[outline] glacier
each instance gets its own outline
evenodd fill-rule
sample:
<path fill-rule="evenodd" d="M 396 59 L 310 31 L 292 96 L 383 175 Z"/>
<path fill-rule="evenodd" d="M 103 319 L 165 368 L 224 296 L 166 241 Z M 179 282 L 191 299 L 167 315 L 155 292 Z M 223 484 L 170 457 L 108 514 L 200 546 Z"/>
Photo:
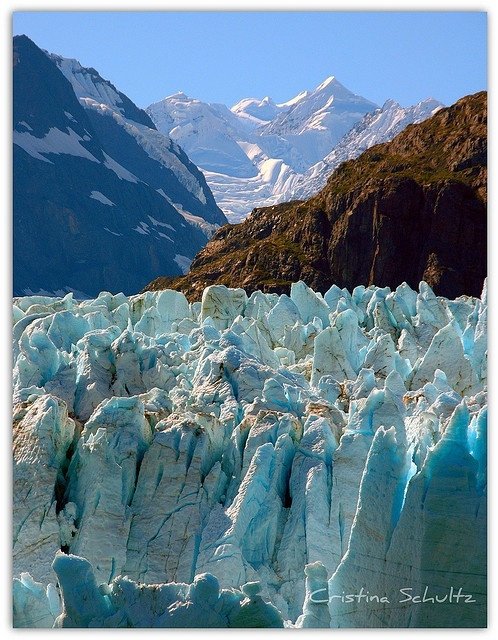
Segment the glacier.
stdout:
<path fill-rule="evenodd" d="M 13 299 L 13 614 L 15 627 L 481 627 L 486 625 L 486 560 L 487 288 L 480 298 L 463 296 L 453 301 L 436 296 L 423 281 L 417 292 L 404 283 L 396 289 L 358 286 L 351 292 L 334 286 L 322 296 L 299 281 L 287 295 L 252 293 L 217 285 L 205 289 L 201 301 L 189 302 L 181 292 L 168 290 L 131 296 L 103 292 L 90 301 L 37 295 Z"/>

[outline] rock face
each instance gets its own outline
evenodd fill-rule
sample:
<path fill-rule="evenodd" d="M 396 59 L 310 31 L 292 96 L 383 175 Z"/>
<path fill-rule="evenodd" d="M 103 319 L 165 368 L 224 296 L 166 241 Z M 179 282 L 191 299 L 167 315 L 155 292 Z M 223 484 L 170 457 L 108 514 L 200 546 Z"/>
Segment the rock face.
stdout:
<path fill-rule="evenodd" d="M 215 229 L 227 221 L 216 204 L 202 174 L 173 141 L 157 131 L 149 116 L 94 70 L 82 67 L 78 62 L 47 54 L 25 36 L 15 36 L 14 41 L 14 135 L 14 270 L 14 293 L 20 295 L 44 292 L 63 294 L 72 290 L 91 297 L 104 289 L 132 293 L 138 291 L 155 275 L 166 272 L 172 275 L 184 274 L 192 259 Z"/>
<path fill-rule="evenodd" d="M 159 278 L 146 287 L 153 290 L 169 287 L 178 288 L 192 297 L 200 297 L 203 287 L 215 283 L 246 289 L 249 293 L 257 289 L 269 292 L 288 292 L 291 283 L 300 279 L 324 294 L 332 284 L 352 288 L 359 284 L 395 287 L 405 280 L 412 288 L 421 280 L 427 281 L 437 294 L 452 297 L 463 294 L 479 295 L 486 272 L 486 191 L 487 169 L 486 92 L 463 98 L 450 108 L 442 109 L 423 123 L 410 126 L 390 142 L 373 147 L 356 159 L 344 163 L 334 172 L 321 192 L 305 202 L 293 202 L 256 210 L 241 225 L 222 227 L 195 259 L 188 274 L 173 281 Z"/>
<path fill-rule="evenodd" d="M 323 296 L 298 281 L 285 296 L 216 286 L 205 289 L 201 301 L 189 304 L 183 294 L 168 290 L 129 297 L 107 293 L 86 301 L 35 296 L 14 300 L 14 609 L 16 626 L 105 627 L 262 626 L 335 627 L 485 626 L 486 618 L 486 288 L 481 297 L 437 298 L 425 282 L 415 292 L 405 283 L 395 289 L 357 286 L 352 292 L 333 285 Z M 342 594 L 376 594 L 378 600 L 347 601 Z M 440 603 L 411 600 L 424 594 L 445 599 Z M 474 601 L 454 601 L 459 589 Z"/>

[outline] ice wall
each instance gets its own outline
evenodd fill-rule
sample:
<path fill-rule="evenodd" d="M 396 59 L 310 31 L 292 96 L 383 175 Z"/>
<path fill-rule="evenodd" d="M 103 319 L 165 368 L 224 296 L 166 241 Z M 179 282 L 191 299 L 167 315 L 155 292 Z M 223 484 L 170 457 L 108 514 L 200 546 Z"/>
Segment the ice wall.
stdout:
<path fill-rule="evenodd" d="M 16 626 L 128 626 L 141 626 L 145 619 L 121 611 L 148 600 L 147 626 L 195 626 L 190 595 L 198 588 L 205 611 L 201 616 L 204 626 L 262 626 L 287 620 L 286 626 L 481 626 L 485 624 L 486 560 L 486 288 L 481 299 L 462 297 L 453 301 L 436 297 L 424 282 L 417 293 L 404 284 L 396 289 L 357 286 L 352 293 L 334 286 L 322 297 L 301 282 L 293 285 L 290 296 L 208 286 L 200 302 L 190 304 L 179 291 L 150 292 L 132 297 L 102 293 L 93 301 L 36 297 L 14 299 L 14 608 Z M 90 619 L 72 594 L 82 570 L 93 598 Z M 347 601 L 346 595 L 367 592 L 379 598 Z M 457 591 L 474 596 L 475 602 L 455 601 Z M 314 600 L 313 591 L 327 594 L 328 605 Z M 109 609 L 107 602 L 119 592 L 124 600 Z M 180 610 L 172 617 L 164 613 L 175 601 Z M 439 603 L 429 601 L 436 594 L 442 598 L 451 591 L 453 597 Z M 161 584 L 164 602 L 149 585 Z M 425 603 L 412 601 L 427 588 Z"/>

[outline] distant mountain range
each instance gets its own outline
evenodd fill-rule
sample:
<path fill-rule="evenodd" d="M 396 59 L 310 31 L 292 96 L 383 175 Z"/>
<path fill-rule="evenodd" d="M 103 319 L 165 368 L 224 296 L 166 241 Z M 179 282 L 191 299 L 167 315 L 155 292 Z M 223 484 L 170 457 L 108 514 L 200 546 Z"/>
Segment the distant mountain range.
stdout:
<path fill-rule="evenodd" d="M 134 293 L 159 273 L 180 274 L 187 270 L 192 259 L 210 236 L 226 219 L 216 203 L 203 175 L 174 141 L 158 131 L 148 115 L 93 69 L 82 67 L 78 62 L 44 52 L 25 36 L 15 36 L 14 41 L 14 224 L 14 295 L 35 293 L 62 294 L 73 290 L 79 295 L 93 296 L 104 290 Z"/>
<path fill-rule="evenodd" d="M 325 187 L 313 198 L 257 209 L 241 224 L 227 225 L 218 231 L 195 259 L 188 274 L 179 278 L 160 278 L 150 284 L 148 289 L 178 288 L 197 300 L 205 287 L 214 283 L 243 288 L 249 293 L 255 291 L 287 293 L 292 283 L 300 280 L 324 294 L 332 285 L 352 289 L 358 285 L 396 286 L 405 281 L 415 289 L 423 279 L 440 295 L 452 298 L 463 294 L 479 296 L 486 276 L 487 130 L 486 92 L 461 98 L 455 105 L 440 110 L 424 122 L 407 127 L 390 142 L 374 146 L 355 159 L 341 164 L 329 178 Z M 372 121 L 382 122 L 382 110 L 371 115 Z M 361 139 L 362 129 L 358 126 L 349 136 Z"/>
<path fill-rule="evenodd" d="M 442 108 L 433 98 L 406 109 L 390 99 L 381 108 L 348 90 L 332 75 L 312 91 L 303 91 L 287 102 L 277 104 L 270 98 L 242 100 L 231 108 L 218 104 L 207 104 L 178 92 L 143 111 L 94 69 L 81 66 L 79 62 L 40 50 L 27 36 L 14 37 L 14 294 L 64 294 L 72 290 L 79 297 L 92 296 L 103 290 L 133 294 L 159 275 L 181 276 L 215 231 L 227 222 L 244 220 L 252 209 L 294 199 L 305 199 L 318 192 L 336 167 L 375 144 L 390 140 L 408 125 L 421 122 Z"/>
<path fill-rule="evenodd" d="M 432 98 L 405 109 L 390 99 L 380 109 L 372 102 L 349 91 L 332 75 L 312 91 L 304 91 L 285 103 L 276 104 L 270 97 L 243 99 L 231 108 L 220 104 L 208 104 L 191 98 L 180 92 L 149 106 L 147 112 L 159 130 L 180 144 L 203 172 L 218 204 L 233 223 L 242 220 L 256 207 L 266 206 L 297 198 L 308 197 L 323 187 L 327 178 L 340 162 L 355 157 L 372 145 L 390 140 L 409 124 L 424 121 L 443 105 Z"/>

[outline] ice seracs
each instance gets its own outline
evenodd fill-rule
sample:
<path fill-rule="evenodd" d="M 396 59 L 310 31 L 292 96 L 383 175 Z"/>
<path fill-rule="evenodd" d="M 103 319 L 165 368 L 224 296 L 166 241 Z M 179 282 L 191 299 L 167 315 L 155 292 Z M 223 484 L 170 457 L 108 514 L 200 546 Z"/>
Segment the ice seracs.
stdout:
<path fill-rule="evenodd" d="M 16 575 L 28 570 L 34 580 L 45 580 L 50 573 L 51 557 L 60 547 L 60 532 L 57 518 L 58 504 L 62 499 L 64 479 L 68 461 L 67 455 L 75 434 L 75 423 L 68 415 L 67 407 L 63 400 L 48 394 L 39 395 L 29 394 L 25 401 L 18 404 L 13 416 L 14 424 L 13 449 L 14 462 L 13 467 L 13 568 Z"/>
<path fill-rule="evenodd" d="M 103 292 L 91 301 L 37 296 L 14 299 L 14 609 L 16 626 L 178 627 L 189 626 L 403 627 L 408 626 L 481 626 L 485 623 L 486 405 L 486 297 L 437 298 L 424 282 L 416 292 L 405 284 L 394 290 L 358 286 L 352 293 L 334 286 L 324 296 L 297 282 L 288 296 L 209 286 L 200 301 L 191 303 L 178 291 L 149 292 L 131 297 Z M 400 588 L 443 594 L 456 585 L 475 596 L 475 604 L 460 603 L 458 616 L 452 604 L 398 602 Z M 343 599 L 341 595 L 361 593 L 380 596 L 363 603 Z"/>

